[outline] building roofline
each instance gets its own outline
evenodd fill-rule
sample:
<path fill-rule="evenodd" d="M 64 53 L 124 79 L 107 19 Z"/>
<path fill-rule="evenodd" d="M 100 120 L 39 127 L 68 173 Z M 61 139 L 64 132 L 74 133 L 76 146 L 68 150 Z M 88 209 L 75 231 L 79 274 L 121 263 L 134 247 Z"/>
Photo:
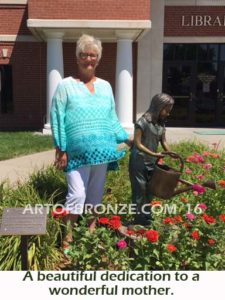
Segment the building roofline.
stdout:
<path fill-rule="evenodd" d="M 151 27 L 151 21 L 149 20 L 78 20 L 56 19 L 28 19 L 27 21 L 27 25 L 30 29 L 30 27 L 41 28 L 45 27 L 48 28 L 99 28 L 104 29 L 102 28 L 127 29 L 150 29 Z"/>
<path fill-rule="evenodd" d="M 0 5 L 3 4 L 11 5 L 12 4 L 19 5 L 23 4 L 21 5 L 26 5 L 28 2 L 28 0 L 0 0 Z"/>
<path fill-rule="evenodd" d="M 86 33 L 95 35 L 99 37 L 104 42 L 113 42 L 119 39 L 130 39 L 134 41 L 141 39 L 146 32 L 151 28 L 151 20 L 78 20 L 56 19 L 27 19 L 27 25 L 29 29 L 30 29 L 34 36 L 40 40 L 46 40 L 57 35 L 57 34 L 61 34 L 63 41 L 73 41 L 77 39 L 82 33 Z"/>

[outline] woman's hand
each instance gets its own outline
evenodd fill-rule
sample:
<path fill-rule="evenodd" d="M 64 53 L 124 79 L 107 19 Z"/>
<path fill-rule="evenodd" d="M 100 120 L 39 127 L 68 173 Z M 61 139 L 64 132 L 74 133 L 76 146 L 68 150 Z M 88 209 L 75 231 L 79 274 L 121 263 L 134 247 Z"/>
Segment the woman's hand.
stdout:
<path fill-rule="evenodd" d="M 56 168 L 61 170 L 65 168 L 67 164 L 67 153 L 62 151 L 57 148 L 56 149 L 55 156 L 55 160 L 54 164 Z"/>
<path fill-rule="evenodd" d="M 125 143 L 127 146 L 131 148 L 132 147 L 134 142 L 133 138 L 130 138 L 126 140 Z"/>

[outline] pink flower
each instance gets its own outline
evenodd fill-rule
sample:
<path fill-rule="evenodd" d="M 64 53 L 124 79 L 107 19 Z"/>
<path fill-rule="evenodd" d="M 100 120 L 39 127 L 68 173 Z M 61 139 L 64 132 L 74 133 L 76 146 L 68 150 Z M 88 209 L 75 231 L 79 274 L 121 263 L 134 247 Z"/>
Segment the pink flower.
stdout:
<path fill-rule="evenodd" d="M 203 203 L 201 203 L 196 206 L 199 208 L 205 210 L 207 209 L 207 206 Z"/>
<path fill-rule="evenodd" d="M 189 156 L 189 158 L 188 156 L 186 160 L 187 162 L 198 163 L 202 163 L 204 162 L 204 158 L 199 154 L 197 153 L 193 153 L 195 154 Z"/>
<path fill-rule="evenodd" d="M 203 150 L 202 155 L 206 157 L 209 156 L 210 153 L 208 151 L 204 151 Z"/>
<path fill-rule="evenodd" d="M 197 191 L 193 191 L 193 195 L 196 196 L 200 195 L 199 194 Z"/>
<path fill-rule="evenodd" d="M 198 184 L 196 184 L 192 185 L 193 192 L 194 191 L 195 191 L 199 193 L 199 194 L 203 194 L 205 192 L 205 188 L 202 186 Z"/>
<path fill-rule="evenodd" d="M 193 221 L 195 218 L 194 214 L 190 213 L 186 213 L 186 218 L 191 221 Z"/>
<path fill-rule="evenodd" d="M 201 181 L 202 180 L 204 179 L 204 175 L 197 175 L 196 178 Z"/>
<path fill-rule="evenodd" d="M 193 171 L 189 168 L 186 168 L 185 171 L 186 174 L 191 174 L 192 172 Z"/>
<path fill-rule="evenodd" d="M 123 249 L 127 247 L 127 244 L 125 240 L 121 240 L 117 241 L 116 245 L 118 249 Z"/>
<path fill-rule="evenodd" d="M 164 160 L 162 158 L 160 159 L 159 159 L 158 163 L 159 165 L 163 165 L 164 164 Z"/>
<path fill-rule="evenodd" d="M 202 167 L 206 170 L 208 170 L 212 168 L 212 164 L 208 163 L 209 164 L 204 164 Z"/>

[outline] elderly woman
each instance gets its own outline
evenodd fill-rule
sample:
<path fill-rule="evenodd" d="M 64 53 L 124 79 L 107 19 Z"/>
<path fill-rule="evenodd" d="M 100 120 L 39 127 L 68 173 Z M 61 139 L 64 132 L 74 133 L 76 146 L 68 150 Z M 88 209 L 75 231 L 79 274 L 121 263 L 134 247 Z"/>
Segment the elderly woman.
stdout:
<path fill-rule="evenodd" d="M 95 70 L 101 58 L 102 52 L 102 48 L 100 40 L 88 35 L 82 35 L 77 42 L 76 53 L 78 68 L 78 73 L 76 78 L 68 77 L 62 80 L 59 84 L 53 98 L 51 112 L 51 123 L 54 143 L 56 148 L 56 159 L 55 163 L 58 168 L 64 169 L 66 176 L 68 188 L 68 192 L 66 197 L 65 206 L 69 213 L 66 217 L 66 221 L 70 221 L 73 226 L 76 222 L 79 215 L 82 214 L 85 204 L 94 207 L 101 202 L 106 174 L 107 169 L 109 165 L 114 163 L 124 155 L 124 151 L 117 151 L 117 144 L 125 142 L 130 145 L 129 137 L 119 123 L 116 114 L 113 93 L 109 82 L 95 76 Z M 93 228 L 94 223 L 90 224 Z"/>

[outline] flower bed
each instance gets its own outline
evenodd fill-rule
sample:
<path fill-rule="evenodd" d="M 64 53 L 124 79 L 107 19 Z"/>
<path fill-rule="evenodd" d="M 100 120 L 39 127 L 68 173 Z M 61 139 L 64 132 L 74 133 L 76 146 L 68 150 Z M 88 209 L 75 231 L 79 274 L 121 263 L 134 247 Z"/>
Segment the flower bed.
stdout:
<path fill-rule="evenodd" d="M 98 218 L 98 226 L 94 234 L 90 235 L 83 224 L 74 230 L 75 244 L 70 248 L 69 255 L 76 269 L 101 270 L 101 269 L 128 270 L 225 270 L 225 262 L 225 168 L 224 153 L 219 153 L 215 148 L 206 150 L 202 145 L 194 145 L 193 153 L 188 152 L 191 145 L 181 144 L 174 147 L 174 151 L 182 153 L 185 160 L 185 167 L 184 176 L 186 180 L 194 183 L 190 192 L 176 196 L 168 200 L 154 199 L 151 203 L 152 222 L 150 228 L 126 229 L 126 234 L 121 238 L 118 228 L 123 223 L 131 220 L 132 216 L 128 214 L 116 215 L 104 215 Z M 117 185 L 108 183 L 109 194 L 105 195 L 104 203 L 119 203 L 121 198 L 113 199 L 114 188 Z M 216 190 L 207 189 L 200 184 L 207 180 L 214 180 L 216 184 Z"/>
<path fill-rule="evenodd" d="M 91 234 L 87 229 L 88 216 L 84 216 L 74 231 L 74 242 L 67 252 L 67 259 L 70 260 L 70 266 L 64 267 L 60 263 L 63 258 L 60 246 L 62 224 L 60 216 L 66 215 L 66 211 L 58 209 L 48 216 L 48 234 L 44 236 L 31 238 L 28 245 L 29 269 L 34 270 L 53 270 L 61 268 L 79 270 L 225 270 L 225 154 L 217 151 L 216 147 L 207 148 L 200 144 L 188 143 L 180 143 L 173 146 L 173 151 L 180 153 L 185 160 L 185 168 L 182 178 L 196 184 L 191 191 L 174 197 L 168 200 L 155 199 L 151 202 L 152 222 L 150 227 L 128 228 L 124 236 L 119 229 L 121 225 L 132 223 L 133 215 L 123 209 L 123 213 L 103 213 L 99 216 L 96 230 Z M 4 186 L 0 186 L 0 212 L 5 207 L 20 207 L 28 205 L 62 203 L 65 196 L 66 187 L 64 175 L 53 168 L 49 168 L 32 176 L 29 183 L 15 190 L 11 190 Z M 103 203 L 119 209 L 121 204 L 129 204 L 131 200 L 130 182 L 128 176 L 128 154 L 120 163 L 120 170 L 108 173 Z M 0 270 L 20 270 L 20 264 L 19 239 L 14 237 L 0 237 Z M 202 183 L 208 180 L 215 180 L 217 189 L 213 190 L 203 187 Z M 174 160 L 171 164 L 177 164 Z"/>

